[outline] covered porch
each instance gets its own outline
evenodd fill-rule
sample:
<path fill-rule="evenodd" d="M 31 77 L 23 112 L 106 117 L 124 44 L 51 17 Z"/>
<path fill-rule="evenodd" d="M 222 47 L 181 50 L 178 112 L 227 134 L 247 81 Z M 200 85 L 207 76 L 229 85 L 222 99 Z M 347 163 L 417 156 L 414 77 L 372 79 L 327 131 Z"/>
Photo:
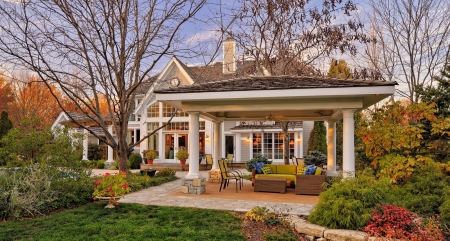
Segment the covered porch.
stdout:
<path fill-rule="evenodd" d="M 189 114 L 189 143 L 199 143 L 199 117 L 209 120 L 214 122 L 213 141 L 213 169 L 219 169 L 217 160 L 221 159 L 221 141 L 222 131 L 220 127 L 222 122 L 226 120 L 235 121 L 266 121 L 268 116 L 275 121 L 326 121 L 328 125 L 328 152 L 327 175 L 337 175 L 336 168 L 336 121 L 343 119 L 343 172 L 349 177 L 354 176 L 355 167 L 354 144 L 354 112 L 366 108 L 394 94 L 396 82 L 390 82 L 375 80 L 364 80 L 342 79 L 302 76 L 279 76 L 277 77 L 250 77 L 220 81 L 205 82 L 200 84 L 159 89 L 155 91 L 156 100 L 175 107 Z M 201 178 L 198 160 L 199 154 L 198 145 L 189 145 L 189 170 L 185 178 Z"/>

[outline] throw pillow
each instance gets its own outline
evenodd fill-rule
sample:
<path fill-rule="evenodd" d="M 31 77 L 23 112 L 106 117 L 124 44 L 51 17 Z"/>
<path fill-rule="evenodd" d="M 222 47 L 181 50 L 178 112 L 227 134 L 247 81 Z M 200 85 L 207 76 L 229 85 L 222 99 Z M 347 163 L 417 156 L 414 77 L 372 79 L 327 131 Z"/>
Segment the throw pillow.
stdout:
<path fill-rule="evenodd" d="M 262 169 L 264 166 L 264 162 L 257 162 L 256 164 L 255 162 L 255 166 L 254 164 L 256 170 L 256 174 L 262 174 L 263 172 L 262 173 Z"/>
<path fill-rule="evenodd" d="M 322 175 L 322 168 L 318 167 L 317 167 L 315 173 L 315 175 Z"/>
<path fill-rule="evenodd" d="M 306 166 L 306 170 L 304 174 L 307 175 L 314 175 L 316 170 L 316 166 L 312 165 L 308 165 L 310 166 Z"/>
<path fill-rule="evenodd" d="M 270 167 L 263 167 L 262 170 L 265 175 L 273 173 L 272 172 L 272 171 Z"/>
<path fill-rule="evenodd" d="M 306 167 L 302 166 L 304 165 L 300 165 L 298 166 L 297 167 L 297 174 L 299 175 L 303 175 L 306 170 Z"/>

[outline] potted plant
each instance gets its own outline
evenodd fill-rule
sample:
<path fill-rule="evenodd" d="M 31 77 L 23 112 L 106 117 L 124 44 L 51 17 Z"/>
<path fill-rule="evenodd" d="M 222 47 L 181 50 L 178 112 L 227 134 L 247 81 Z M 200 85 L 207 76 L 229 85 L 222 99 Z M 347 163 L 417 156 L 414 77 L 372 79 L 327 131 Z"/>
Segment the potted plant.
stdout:
<path fill-rule="evenodd" d="M 148 165 L 149 164 L 153 164 L 153 160 L 158 156 L 158 153 L 154 150 L 150 150 L 146 152 L 145 156 L 147 160 Z"/>
<path fill-rule="evenodd" d="M 127 182 L 126 177 L 126 173 L 121 171 L 118 174 L 112 175 L 109 173 L 107 173 L 102 177 L 94 179 L 95 186 L 93 194 L 94 200 L 105 200 L 109 202 L 104 208 L 113 208 L 118 205 L 118 200 L 122 197 L 127 193 L 131 191 Z"/>
<path fill-rule="evenodd" d="M 180 147 L 176 155 L 176 157 L 179 161 L 180 160 L 181 165 L 185 165 L 186 161 L 186 160 L 189 156 L 189 154 L 186 150 L 185 147 Z"/>

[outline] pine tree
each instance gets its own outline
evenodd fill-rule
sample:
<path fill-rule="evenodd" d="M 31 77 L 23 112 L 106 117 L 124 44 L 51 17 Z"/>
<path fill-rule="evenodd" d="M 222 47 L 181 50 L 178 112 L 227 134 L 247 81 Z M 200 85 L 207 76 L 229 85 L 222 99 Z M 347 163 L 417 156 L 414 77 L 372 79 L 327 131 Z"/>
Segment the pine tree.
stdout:
<path fill-rule="evenodd" d="M 326 155 L 327 153 L 326 133 L 326 129 L 323 121 L 314 121 L 314 126 L 310 134 L 310 135 L 308 143 L 307 155 L 312 151 L 318 151 Z"/>
<path fill-rule="evenodd" d="M 352 73 L 346 62 L 343 60 L 335 60 L 333 59 L 328 72 L 327 75 L 327 77 L 336 78 L 351 79 L 352 77 Z"/>
<path fill-rule="evenodd" d="M 4 136 L 9 132 L 9 130 L 13 128 L 13 125 L 11 121 L 8 117 L 8 113 L 6 111 L 2 111 L 0 121 L 0 139 Z"/>

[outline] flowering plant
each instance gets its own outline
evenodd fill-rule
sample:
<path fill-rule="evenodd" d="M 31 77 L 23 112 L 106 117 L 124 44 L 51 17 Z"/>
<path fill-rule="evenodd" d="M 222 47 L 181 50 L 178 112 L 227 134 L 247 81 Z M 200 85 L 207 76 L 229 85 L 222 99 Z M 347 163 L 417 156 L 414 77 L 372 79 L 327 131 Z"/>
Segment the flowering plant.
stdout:
<path fill-rule="evenodd" d="M 93 195 L 95 201 L 101 197 L 109 197 L 109 203 L 112 203 L 117 206 L 118 204 L 117 200 L 125 194 L 131 191 L 127 182 L 126 177 L 126 173 L 121 171 L 121 172 L 115 175 L 111 175 L 110 173 L 106 173 L 102 178 L 94 180 L 95 186 Z"/>

